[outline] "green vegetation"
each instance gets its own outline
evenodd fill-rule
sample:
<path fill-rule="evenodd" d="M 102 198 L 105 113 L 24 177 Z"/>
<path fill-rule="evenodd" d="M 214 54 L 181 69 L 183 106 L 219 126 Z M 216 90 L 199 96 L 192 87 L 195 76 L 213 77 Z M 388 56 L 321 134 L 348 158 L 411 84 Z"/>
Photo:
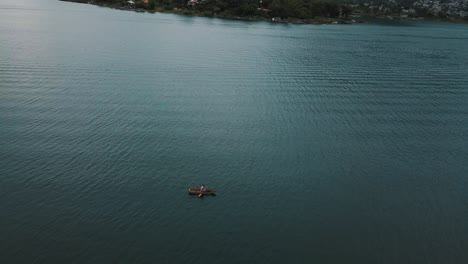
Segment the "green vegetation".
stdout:
<path fill-rule="evenodd" d="M 384 0 L 60 0 L 66 1 L 86 3 L 127 10 L 132 10 L 140 12 L 167 12 L 190 15 L 249 20 L 261 20 L 285 23 L 347 23 L 357 22 L 348 18 L 353 14 L 357 17 L 383 17 L 393 19 L 420 19 L 425 18 L 450 21 L 468 21 L 468 0 L 442 0 L 438 1 L 426 0 L 394 0 L 390 1 Z"/>
<path fill-rule="evenodd" d="M 226 18 L 249 19 L 255 20 L 266 19 L 279 22 L 304 21 L 315 19 L 347 19 L 353 10 L 349 5 L 337 3 L 332 0 L 190 0 L 136 0 L 132 1 L 124 0 L 65 0 L 63 1 L 83 2 L 87 2 L 98 5 L 107 6 L 124 9 L 146 11 L 157 11 L 162 12 L 167 11 L 184 14 L 221 17 Z"/>

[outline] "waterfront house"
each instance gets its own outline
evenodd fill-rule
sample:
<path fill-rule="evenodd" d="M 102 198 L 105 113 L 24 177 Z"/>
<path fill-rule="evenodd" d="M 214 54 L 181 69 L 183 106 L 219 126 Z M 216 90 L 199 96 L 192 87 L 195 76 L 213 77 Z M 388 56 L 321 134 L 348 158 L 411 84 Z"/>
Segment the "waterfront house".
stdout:
<path fill-rule="evenodd" d="M 187 5 L 190 6 L 194 6 L 198 4 L 200 2 L 197 0 L 192 0 L 188 1 Z"/>

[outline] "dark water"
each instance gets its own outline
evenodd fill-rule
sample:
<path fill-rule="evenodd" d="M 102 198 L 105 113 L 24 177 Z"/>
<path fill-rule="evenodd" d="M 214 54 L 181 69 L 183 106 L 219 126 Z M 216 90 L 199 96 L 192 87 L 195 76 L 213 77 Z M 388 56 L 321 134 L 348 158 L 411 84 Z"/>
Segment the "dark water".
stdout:
<path fill-rule="evenodd" d="M 239 22 L 161 14 L 141 14 L 49 0 L 8 0 L 0 2 L 0 263 L 434 263 L 455 264 L 468 262 L 468 26 L 422 22 L 396 24 L 299 26 Z M 218 196 L 199 199 L 187 195 L 186 188 L 203 184 L 218 190 Z"/>

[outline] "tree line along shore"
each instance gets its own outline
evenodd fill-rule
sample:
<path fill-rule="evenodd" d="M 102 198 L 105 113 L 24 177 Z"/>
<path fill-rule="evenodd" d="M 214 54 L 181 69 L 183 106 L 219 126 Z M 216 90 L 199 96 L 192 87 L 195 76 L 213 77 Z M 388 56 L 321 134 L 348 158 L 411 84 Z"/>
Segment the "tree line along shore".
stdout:
<path fill-rule="evenodd" d="M 455 8 L 451 1 L 457 0 L 445 0 L 447 8 L 453 8 L 445 11 L 439 6 L 430 6 L 423 8 L 409 8 L 418 6 L 419 2 L 406 3 L 407 0 L 398 0 L 386 5 L 370 5 L 364 0 L 60 0 L 63 1 L 84 3 L 113 8 L 141 12 L 167 12 L 186 15 L 201 16 L 254 21 L 268 21 L 278 23 L 311 24 L 347 24 L 363 22 L 359 19 L 360 15 L 367 17 L 381 17 L 393 19 L 419 19 L 428 18 L 434 20 L 454 21 L 459 22 L 468 21 L 468 0 L 459 0 L 467 2 Z"/>
<path fill-rule="evenodd" d="M 327 0 L 224 0 L 60 0 L 63 1 L 84 3 L 126 10 L 130 10 L 140 12 L 167 12 L 179 14 L 244 20 L 259 21 L 269 21 L 279 23 L 312 24 L 333 23 L 347 24 L 355 22 L 350 17 L 353 10 L 351 6 L 347 4 L 342 4 Z"/>

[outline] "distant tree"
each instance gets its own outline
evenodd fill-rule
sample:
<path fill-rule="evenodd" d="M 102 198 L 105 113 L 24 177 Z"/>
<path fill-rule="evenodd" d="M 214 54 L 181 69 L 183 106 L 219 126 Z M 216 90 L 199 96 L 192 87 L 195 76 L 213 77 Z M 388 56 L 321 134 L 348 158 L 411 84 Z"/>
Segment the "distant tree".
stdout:
<path fill-rule="evenodd" d="M 154 10 L 156 6 L 156 0 L 149 0 L 148 4 L 148 8 L 152 10 Z"/>
<path fill-rule="evenodd" d="M 272 16 L 277 17 L 285 18 L 287 16 L 286 12 L 284 8 L 285 4 L 285 0 L 273 0 L 270 5 L 270 9 L 272 10 Z"/>
<path fill-rule="evenodd" d="M 255 15 L 257 11 L 258 5 L 258 1 L 254 0 L 240 0 L 239 6 L 237 9 L 237 14 L 241 16 L 248 16 Z"/>
<path fill-rule="evenodd" d="M 351 6 L 347 5 L 342 5 L 341 8 L 341 16 L 347 19 L 351 14 L 353 10 Z"/>

